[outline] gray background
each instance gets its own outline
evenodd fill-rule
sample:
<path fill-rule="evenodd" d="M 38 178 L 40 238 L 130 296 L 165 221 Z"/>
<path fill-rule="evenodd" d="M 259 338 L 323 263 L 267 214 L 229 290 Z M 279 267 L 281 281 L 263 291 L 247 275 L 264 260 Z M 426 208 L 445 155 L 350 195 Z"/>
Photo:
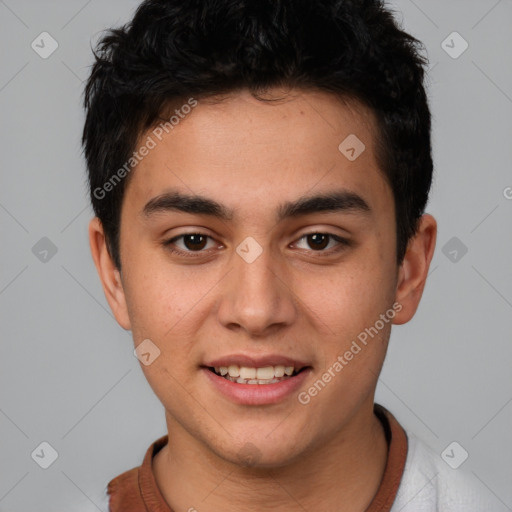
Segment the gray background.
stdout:
<path fill-rule="evenodd" d="M 164 412 L 145 380 L 133 352 L 131 336 L 117 325 L 109 310 L 90 256 L 86 228 L 91 215 L 85 183 L 85 169 L 79 141 L 84 121 L 80 97 L 92 58 L 90 47 L 105 28 L 126 22 L 139 1 L 70 1 L 0 0 L 0 35 L 3 62 L 0 70 L 1 146 L 0 220 L 2 228 L 0 291 L 1 325 L 0 387 L 0 510 L 12 512 L 70 510 L 98 511 L 106 483 L 126 469 L 139 465 L 149 444 L 165 433 Z M 512 0 L 493 0 L 401 0 L 394 3 L 406 29 L 426 44 L 430 60 L 429 92 L 434 119 L 433 129 L 436 176 L 429 209 L 439 222 L 438 244 L 421 307 L 411 323 L 395 328 L 379 386 L 376 400 L 389 408 L 400 421 L 440 453 L 454 440 L 470 453 L 462 468 L 473 473 L 512 511 L 512 345 L 511 341 L 512 295 L 512 142 Z M 42 31 L 48 31 L 60 46 L 48 59 L 42 59 L 30 46 Z M 58 459 L 46 470 L 37 465 L 30 454 L 45 440 L 58 452 Z M 440 45 L 455 30 L 470 44 L 468 50 L 454 60 Z M 45 254 L 43 236 L 51 240 L 58 252 Z M 460 49 L 460 40 L 447 40 L 453 51 Z"/>

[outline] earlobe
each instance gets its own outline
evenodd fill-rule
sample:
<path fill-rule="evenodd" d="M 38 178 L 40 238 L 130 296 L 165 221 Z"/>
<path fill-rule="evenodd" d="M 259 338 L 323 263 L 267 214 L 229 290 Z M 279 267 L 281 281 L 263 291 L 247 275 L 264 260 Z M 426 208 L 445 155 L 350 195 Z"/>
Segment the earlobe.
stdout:
<path fill-rule="evenodd" d="M 402 305 L 402 310 L 395 316 L 393 324 L 403 324 L 412 319 L 419 305 L 425 285 L 430 265 L 434 252 L 436 242 L 437 230 L 437 224 L 434 218 L 430 214 L 426 214 L 421 217 L 416 235 L 410 240 L 402 263 L 399 270 L 397 283 L 396 296 L 395 300 Z"/>
<path fill-rule="evenodd" d="M 116 266 L 108 250 L 106 239 L 101 221 L 96 217 L 89 222 L 89 240 L 91 252 L 106 298 L 115 317 L 120 326 L 127 330 L 131 329 L 131 326 L 127 309 L 125 294 L 121 277 L 120 272 Z"/>

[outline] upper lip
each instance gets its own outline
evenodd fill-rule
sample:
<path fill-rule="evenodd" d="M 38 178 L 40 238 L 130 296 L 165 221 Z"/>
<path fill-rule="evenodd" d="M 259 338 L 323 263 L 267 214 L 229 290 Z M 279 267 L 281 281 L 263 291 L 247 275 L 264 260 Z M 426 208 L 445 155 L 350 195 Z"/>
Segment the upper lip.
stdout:
<path fill-rule="evenodd" d="M 212 367 L 228 367 L 231 365 L 237 365 L 241 367 L 259 368 L 271 366 L 279 366 L 279 365 L 287 367 L 293 366 L 296 370 L 309 366 L 307 363 L 285 356 L 273 354 L 262 356 L 238 354 L 224 356 L 207 362 L 203 366 Z"/>

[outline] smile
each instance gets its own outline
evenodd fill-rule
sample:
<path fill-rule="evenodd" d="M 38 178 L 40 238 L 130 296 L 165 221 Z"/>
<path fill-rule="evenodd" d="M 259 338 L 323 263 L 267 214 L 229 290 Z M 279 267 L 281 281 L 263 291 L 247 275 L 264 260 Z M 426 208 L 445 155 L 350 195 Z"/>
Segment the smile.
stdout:
<path fill-rule="evenodd" d="M 303 368 L 298 369 L 292 366 L 275 365 L 277 366 L 252 367 L 233 365 L 228 366 L 210 367 L 209 370 L 222 377 L 234 383 L 240 384 L 257 385 L 267 385 L 281 382 L 299 373 Z"/>

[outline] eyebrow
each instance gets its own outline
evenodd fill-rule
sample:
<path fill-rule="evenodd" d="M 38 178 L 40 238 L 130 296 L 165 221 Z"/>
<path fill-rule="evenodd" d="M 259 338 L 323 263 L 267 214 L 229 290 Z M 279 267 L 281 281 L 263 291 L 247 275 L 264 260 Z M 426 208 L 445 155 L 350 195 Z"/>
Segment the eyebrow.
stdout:
<path fill-rule="evenodd" d="M 294 218 L 309 214 L 324 212 L 330 213 L 339 212 L 370 214 L 372 210 L 366 201 L 356 193 L 346 190 L 341 190 L 328 193 L 302 197 L 295 201 L 281 203 L 277 209 L 276 221 L 279 222 L 285 219 Z M 235 211 L 205 196 L 185 194 L 178 191 L 172 191 L 152 198 L 144 207 L 142 211 L 145 217 L 150 217 L 155 214 L 171 211 L 176 211 L 198 215 L 208 215 L 226 221 L 233 221 Z"/>

